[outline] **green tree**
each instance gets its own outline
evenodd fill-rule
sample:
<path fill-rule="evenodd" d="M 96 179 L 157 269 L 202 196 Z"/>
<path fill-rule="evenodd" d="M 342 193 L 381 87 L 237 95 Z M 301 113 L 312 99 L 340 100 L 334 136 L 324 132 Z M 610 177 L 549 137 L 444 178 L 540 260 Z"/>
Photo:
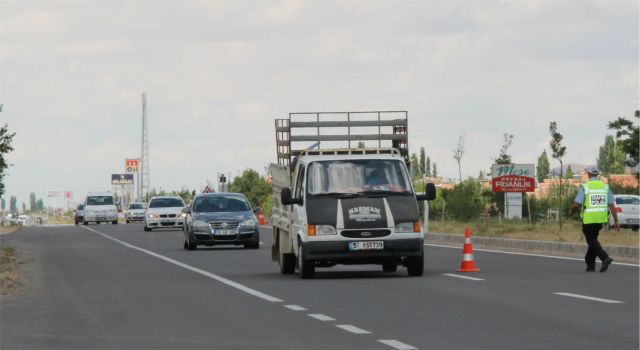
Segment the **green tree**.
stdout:
<path fill-rule="evenodd" d="M 495 159 L 495 163 L 498 164 L 511 164 L 512 162 L 511 157 L 508 153 L 508 151 L 512 143 L 514 135 L 506 133 L 504 133 L 503 136 L 503 144 L 500 150 L 499 156 Z"/>
<path fill-rule="evenodd" d="M 258 172 L 252 169 L 248 169 L 243 172 L 241 176 L 234 178 L 234 179 L 230 186 L 230 191 L 244 194 L 248 198 L 252 205 L 256 207 L 261 205 L 269 200 L 269 196 L 271 192 L 271 187 L 258 173 Z"/>
<path fill-rule="evenodd" d="M 17 204 L 17 199 L 15 196 L 11 196 L 10 199 L 10 210 L 12 213 L 16 213 L 18 209 Z"/>
<path fill-rule="evenodd" d="M 633 121 L 625 118 L 626 117 L 620 117 L 616 120 L 608 123 L 609 129 L 616 130 L 616 138 L 623 151 L 627 156 L 627 166 L 634 167 L 639 164 L 640 142 L 640 129 L 637 124 L 635 126 Z M 640 110 L 635 110 L 635 118 L 640 120 Z"/>
<path fill-rule="evenodd" d="M 543 182 L 543 181 L 549 173 L 550 169 L 550 166 L 546 150 L 543 150 L 542 154 L 538 157 L 537 170 L 537 176 L 538 182 Z"/>
<path fill-rule="evenodd" d="M 187 204 L 191 202 L 193 198 L 193 193 L 196 191 L 192 192 L 188 188 L 184 187 L 183 188 L 177 191 L 175 190 L 170 192 L 170 195 L 176 196 L 180 196 Z"/>
<path fill-rule="evenodd" d="M 432 175 L 435 179 L 437 176 L 437 163 L 434 162 L 433 165 Z"/>
<path fill-rule="evenodd" d="M 599 155 L 596 160 L 599 167 L 604 176 L 608 176 L 610 174 L 618 174 L 624 172 L 625 162 L 625 154 L 620 144 L 615 143 L 613 135 L 606 135 L 604 144 L 599 149 Z"/>
<path fill-rule="evenodd" d="M 4 198 L 0 198 L 0 210 L 4 211 L 6 208 L 6 202 Z"/>
<path fill-rule="evenodd" d="M 431 177 L 432 176 L 431 165 L 431 161 L 430 157 L 427 156 L 426 161 L 426 165 L 425 174 L 427 177 Z"/>
<path fill-rule="evenodd" d="M 425 148 L 421 146 L 420 150 L 419 167 L 421 175 L 425 175 L 426 173 L 426 157 Z"/>
<path fill-rule="evenodd" d="M 4 178 L 7 168 L 11 165 L 6 162 L 4 155 L 14 150 L 12 146 L 12 140 L 16 133 L 10 133 L 8 129 L 8 125 L 6 124 L 0 128 L 0 196 L 4 195 Z"/>
<path fill-rule="evenodd" d="M 558 193 L 558 203 L 559 207 L 562 203 L 563 195 L 563 163 L 562 159 L 566 154 L 566 146 L 562 145 L 563 136 L 557 131 L 557 122 L 551 122 L 549 129 L 551 136 L 550 145 L 552 152 L 552 157 L 558 160 L 560 164 L 560 174 L 559 178 L 560 184 L 560 189 Z M 562 210 L 560 210 L 558 219 L 559 223 L 560 230 L 562 230 Z"/>
<path fill-rule="evenodd" d="M 40 212 L 44 211 L 44 203 L 42 199 L 38 199 L 37 202 L 37 210 Z"/>
<path fill-rule="evenodd" d="M 30 211 L 32 212 L 36 212 L 37 210 L 37 202 L 35 193 L 31 192 L 29 197 L 30 201 Z"/>
<path fill-rule="evenodd" d="M 411 157 L 410 158 L 411 167 L 412 175 L 412 179 L 417 179 L 421 178 L 421 173 L 420 173 L 418 157 L 417 157 L 416 153 L 412 153 Z"/>
<path fill-rule="evenodd" d="M 567 172 L 565 176 L 566 179 L 570 179 L 573 178 L 574 174 L 573 170 L 572 169 L 571 165 L 570 164 L 567 168 Z"/>
<path fill-rule="evenodd" d="M 472 179 L 468 179 L 453 188 L 448 195 L 446 201 L 447 210 L 450 216 L 457 220 L 464 221 L 476 218 L 483 212 L 485 205 L 485 200 L 483 196 L 480 184 L 476 181 Z"/>

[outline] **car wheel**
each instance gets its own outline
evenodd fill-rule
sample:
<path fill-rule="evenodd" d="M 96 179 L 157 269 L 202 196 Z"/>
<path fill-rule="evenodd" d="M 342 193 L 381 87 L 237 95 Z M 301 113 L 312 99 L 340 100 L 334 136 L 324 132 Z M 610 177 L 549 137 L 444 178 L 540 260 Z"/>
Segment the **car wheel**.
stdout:
<path fill-rule="evenodd" d="M 382 268 L 384 272 L 396 272 L 397 270 L 397 264 L 394 262 L 385 262 L 382 264 Z"/>
<path fill-rule="evenodd" d="M 189 246 L 187 240 L 184 240 L 183 247 L 185 250 L 189 250 Z"/>
<path fill-rule="evenodd" d="M 300 274 L 301 279 L 310 279 L 314 277 L 315 271 L 315 262 L 312 260 L 306 260 L 303 246 L 300 243 L 298 253 L 298 267 Z"/>
<path fill-rule="evenodd" d="M 144 224 L 144 231 L 152 231 L 152 229 L 148 227 L 146 221 Z"/>
<path fill-rule="evenodd" d="M 197 250 L 197 244 L 193 242 L 189 242 L 191 241 L 187 242 L 187 246 L 188 250 L 195 251 L 193 250 Z"/>
<path fill-rule="evenodd" d="M 82 225 L 83 224 L 84 225 L 88 225 L 88 222 L 87 221 L 83 219 Z"/>
<path fill-rule="evenodd" d="M 255 240 L 249 243 L 244 244 L 244 248 L 247 249 L 259 249 L 259 235 L 256 235 L 256 236 Z"/>
<path fill-rule="evenodd" d="M 113 225 L 117 225 L 118 224 L 118 220 L 117 219 L 113 221 L 112 222 Z"/>
<path fill-rule="evenodd" d="M 125 222 L 128 224 L 132 222 L 128 219 L 125 219 Z"/>
<path fill-rule="evenodd" d="M 421 255 L 417 257 L 407 257 L 407 271 L 409 276 L 421 276 L 423 275 L 424 265 L 424 260 L 423 255 Z"/>

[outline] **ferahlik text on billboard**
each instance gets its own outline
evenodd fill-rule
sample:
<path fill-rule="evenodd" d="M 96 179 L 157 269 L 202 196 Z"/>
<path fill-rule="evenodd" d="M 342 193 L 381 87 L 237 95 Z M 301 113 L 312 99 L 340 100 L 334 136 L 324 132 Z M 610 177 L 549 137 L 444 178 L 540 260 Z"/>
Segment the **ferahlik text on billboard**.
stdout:
<path fill-rule="evenodd" d="M 535 168 L 533 164 L 492 164 L 492 192 L 531 192 L 535 191 Z"/>

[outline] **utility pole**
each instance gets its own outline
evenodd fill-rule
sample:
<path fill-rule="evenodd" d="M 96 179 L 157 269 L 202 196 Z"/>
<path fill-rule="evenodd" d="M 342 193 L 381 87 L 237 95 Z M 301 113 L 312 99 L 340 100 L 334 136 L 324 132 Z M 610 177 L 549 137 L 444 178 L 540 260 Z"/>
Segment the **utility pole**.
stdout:
<path fill-rule="evenodd" d="M 142 95 L 142 126 L 141 149 L 141 165 L 139 174 L 137 195 L 138 201 L 142 202 L 146 200 L 146 196 L 150 188 L 149 156 L 148 135 L 148 122 L 146 108 L 146 91 Z"/>

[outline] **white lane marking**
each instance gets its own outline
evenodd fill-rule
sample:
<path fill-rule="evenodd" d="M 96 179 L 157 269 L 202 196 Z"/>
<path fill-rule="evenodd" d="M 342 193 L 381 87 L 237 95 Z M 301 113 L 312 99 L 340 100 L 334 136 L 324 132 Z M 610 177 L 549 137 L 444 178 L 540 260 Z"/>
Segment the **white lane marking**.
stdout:
<path fill-rule="evenodd" d="M 516 252 L 501 251 L 497 250 L 481 249 L 473 248 L 474 251 L 479 251 L 484 252 L 506 254 L 513 255 L 517 255 L 537 257 L 550 258 L 567 260 L 580 261 L 584 261 L 584 258 L 577 258 L 557 256 L 537 254 Z M 426 244 L 425 242 L 424 246 L 429 246 L 445 248 L 454 249 L 461 249 L 461 247 L 433 244 Z M 612 265 L 619 265 L 636 267 L 640 267 L 640 265 L 636 264 L 625 263 L 617 262 L 613 262 Z"/>
<path fill-rule="evenodd" d="M 417 348 L 407 344 L 401 342 L 396 340 L 378 340 L 378 342 L 382 343 L 389 346 L 399 350 L 417 350 Z"/>
<path fill-rule="evenodd" d="M 284 305 L 284 307 L 294 311 L 306 311 L 307 309 L 301 306 L 295 305 Z"/>
<path fill-rule="evenodd" d="M 259 243 L 259 245 L 263 245 L 264 244 L 261 240 Z"/>
<path fill-rule="evenodd" d="M 336 325 L 336 327 L 340 328 L 346 331 L 356 334 L 371 334 L 371 332 L 365 330 L 352 325 Z"/>
<path fill-rule="evenodd" d="M 192 266 L 142 248 L 130 244 L 88 227 L 82 226 L 84 228 L 120 244 L 157 258 L 200 274 L 232 287 L 249 294 L 270 302 L 282 302 L 283 300 L 258 291 L 233 281 L 198 268 Z"/>
<path fill-rule="evenodd" d="M 624 303 L 623 302 L 614 300 L 600 298 L 582 295 L 569 293 L 568 293 L 557 292 L 553 294 L 564 296 L 588 300 L 614 304 L 620 303 Z"/>
<path fill-rule="evenodd" d="M 326 315 L 322 314 L 309 314 L 307 315 L 318 320 L 323 321 L 335 321 L 335 319 Z"/>
<path fill-rule="evenodd" d="M 467 276 L 452 274 L 443 274 L 441 275 L 452 277 L 463 279 L 471 280 L 476 281 L 484 281 L 484 279 L 480 278 L 471 277 Z"/>

